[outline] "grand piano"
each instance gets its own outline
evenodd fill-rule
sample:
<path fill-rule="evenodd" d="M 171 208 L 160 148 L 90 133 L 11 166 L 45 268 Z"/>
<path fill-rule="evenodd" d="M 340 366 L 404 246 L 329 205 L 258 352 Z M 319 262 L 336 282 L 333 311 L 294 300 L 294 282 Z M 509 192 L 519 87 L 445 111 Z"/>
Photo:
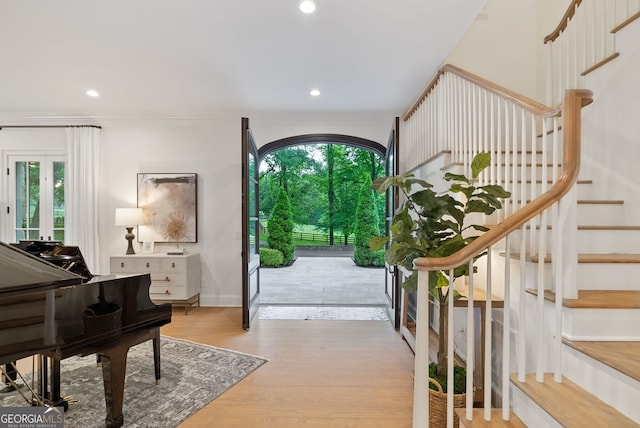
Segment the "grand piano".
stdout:
<path fill-rule="evenodd" d="M 25 241 L 15 246 L 0 242 L 0 365 L 34 355 L 42 355 L 46 363 L 40 376 L 41 401 L 48 405 L 68 407 L 60 392 L 60 360 L 71 356 L 97 354 L 102 366 L 106 406 L 105 426 L 109 428 L 122 426 L 124 421 L 122 413 L 127 352 L 130 347 L 148 340 L 153 341 L 156 382 L 160 377 L 159 328 L 171 321 L 171 304 L 156 305 L 149 299 L 150 275 L 146 274 L 119 276 L 94 276 L 86 269 L 79 249 L 56 243 Z"/>

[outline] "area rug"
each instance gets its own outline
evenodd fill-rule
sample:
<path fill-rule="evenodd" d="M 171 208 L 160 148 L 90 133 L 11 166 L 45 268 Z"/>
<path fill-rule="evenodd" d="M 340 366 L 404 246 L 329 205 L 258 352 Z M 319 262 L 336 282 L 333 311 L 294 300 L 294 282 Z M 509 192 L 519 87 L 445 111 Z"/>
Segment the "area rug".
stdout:
<path fill-rule="evenodd" d="M 258 315 L 259 319 L 265 319 L 314 320 L 360 320 L 383 321 L 388 320 L 385 308 L 375 307 L 326 306 L 262 306 Z"/>
<path fill-rule="evenodd" d="M 128 354 L 123 413 L 125 427 L 174 427 L 223 393 L 267 361 L 262 358 L 229 350 L 161 336 L 161 363 L 162 379 L 159 385 L 155 384 L 153 357 L 151 342 L 146 342 L 131 348 Z M 86 357 L 72 357 L 62 361 L 61 394 L 72 401 L 65 415 L 65 428 L 103 427 L 106 412 L 101 368 L 96 367 L 96 359 L 94 355 Z M 16 391 L 10 394 L 0 395 L 0 406 L 5 407 L 26 405 Z"/>

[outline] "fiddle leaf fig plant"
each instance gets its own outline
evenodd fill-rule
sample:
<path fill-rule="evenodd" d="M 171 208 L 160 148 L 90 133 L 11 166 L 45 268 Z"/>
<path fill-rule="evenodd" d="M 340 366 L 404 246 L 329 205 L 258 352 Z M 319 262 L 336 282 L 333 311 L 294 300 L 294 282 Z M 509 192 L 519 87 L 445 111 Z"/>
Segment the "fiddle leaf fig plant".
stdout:
<path fill-rule="evenodd" d="M 476 213 L 490 215 L 502 207 L 501 199 L 509 198 L 511 194 L 499 185 L 476 185 L 479 174 L 491 164 L 491 155 L 485 151 L 476 155 L 471 164 L 471 177 L 461 174 L 446 173 L 444 178 L 449 184 L 447 191 L 439 193 L 433 190 L 433 185 L 410 174 L 405 174 L 379 178 L 372 184 L 372 188 L 383 195 L 389 187 L 396 187 L 404 196 L 404 201 L 392 219 L 391 237 L 374 237 L 368 243 L 373 250 L 383 249 L 389 241 L 385 254 L 385 261 L 391 265 L 400 266 L 411 273 L 403 283 L 403 288 L 409 292 L 417 290 L 417 275 L 413 267 L 413 260 L 420 257 L 445 257 L 455 253 L 477 238 L 479 234 L 488 230 L 485 226 L 477 224 L 469 224 L 469 215 Z M 430 299 L 440 304 L 438 360 L 435 369 L 437 380 L 446 379 L 447 373 L 446 348 L 447 327 L 446 318 L 448 298 L 458 299 L 462 296 L 449 285 L 457 278 L 470 275 L 470 265 L 466 263 L 453 269 L 453 278 L 449 278 L 449 272 L 435 271 L 429 272 L 429 289 Z M 453 391 L 457 393 L 464 392 L 464 375 L 460 383 L 462 391 Z M 446 387 L 446 382 L 441 382 L 442 387 Z M 484 253 L 477 256 L 474 261 L 481 257 Z"/>

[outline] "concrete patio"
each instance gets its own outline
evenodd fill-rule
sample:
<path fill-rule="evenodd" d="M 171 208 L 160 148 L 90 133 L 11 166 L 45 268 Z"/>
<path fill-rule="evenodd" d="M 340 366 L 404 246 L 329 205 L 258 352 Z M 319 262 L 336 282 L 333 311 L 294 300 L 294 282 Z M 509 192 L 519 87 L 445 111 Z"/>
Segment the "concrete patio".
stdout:
<path fill-rule="evenodd" d="M 357 267 L 350 257 L 313 257 L 299 256 L 291 266 L 280 268 L 261 268 L 260 273 L 261 295 L 260 301 L 262 305 L 291 305 L 374 306 L 380 306 L 385 304 L 384 288 L 384 268 Z"/>

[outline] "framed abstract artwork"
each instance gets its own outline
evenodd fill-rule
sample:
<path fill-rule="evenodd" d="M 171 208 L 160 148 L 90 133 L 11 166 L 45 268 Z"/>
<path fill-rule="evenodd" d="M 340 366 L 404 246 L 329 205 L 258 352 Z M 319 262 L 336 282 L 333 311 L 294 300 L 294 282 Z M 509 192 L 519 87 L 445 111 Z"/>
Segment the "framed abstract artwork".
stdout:
<path fill-rule="evenodd" d="M 152 241 L 156 243 L 172 243 L 178 245 L 185 243 L 197 243 L 197 173 L 137 173 L 137 201 L 138 207 L 143 209 L 145 220 L 144 225 L 140 225 L 139 238 L 145 241 Z"/>

